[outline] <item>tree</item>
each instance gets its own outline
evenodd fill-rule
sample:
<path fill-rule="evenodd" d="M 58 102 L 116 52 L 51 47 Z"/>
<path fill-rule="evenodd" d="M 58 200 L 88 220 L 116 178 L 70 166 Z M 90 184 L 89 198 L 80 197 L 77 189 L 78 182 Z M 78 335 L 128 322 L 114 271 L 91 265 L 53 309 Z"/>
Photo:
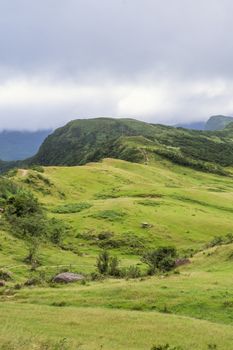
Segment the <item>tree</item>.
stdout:
<path fill-rule="evenodd" d="M 107 274 L 109 269 L 109 265 L 110 259 L 109 253 L 105 250 L 104 251 L 100 253 L 97 259 L 97 268 L 100 274 Z"/>
<path fill-rule="evenodd" d="M 110 259 L 108 272 L 110 276 L 119 277 L 120 275 L 119 263 L 119 259 L 116 257 L 111 257 Z"/>
<path fill-rule="evenodd" d="M 55 218 L 52 218 L 52 219 L 48 221 L 47 229 L 51 242 L 57 245 L 61 244 L 61 243 L 66 231 L 66 228 L 62 221 Z"/>
<path fill-rule="evenodd" d="M 46 217 L 38 201 L 31 192 L 19 190 L 15 195 L 10 197 L 7 201 L 6 205 L 5 216 L 11 227 L 11 231 L 19 237 L 24 239 L 28 244 L 28 255 L 25 260 L 34 266 L 36 265 L 37 261 L 37 255 L 41 241 L 46 235 L 46 229 L 47 225 Z"/>

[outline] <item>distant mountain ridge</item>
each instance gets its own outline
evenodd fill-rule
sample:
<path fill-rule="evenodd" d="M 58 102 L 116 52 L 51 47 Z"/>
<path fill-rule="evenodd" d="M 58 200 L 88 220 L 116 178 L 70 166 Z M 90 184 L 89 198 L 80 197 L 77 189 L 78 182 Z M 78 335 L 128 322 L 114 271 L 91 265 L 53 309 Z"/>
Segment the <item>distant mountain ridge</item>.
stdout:
<path fill-rule="evenodd" d="M 223 130 L 229 123 L 233 122 L 233 117 L 229 116 L 219 115 L 214 115 L 216 116 L 211 116 L 206 122 L 204 121 L 195 122 L 187 123 L 180 123 L 175 125 L 175 127 L 182 127 L 187 129 L 198 130 L 207 130 L 212 131 Z"/>
<path fill-rule="evenodd" d="M 41 130 L 33 132 L 31 131 L 16 131 L 4 130 L 0 132 L 0 159 L 4 161 L 22 160 L 30 157 L 34 155 L 38 150 L 40 146 L 44 140 L 52 131 L 50 128 L 45 130 Z"/>
<path fill-rule="evenodd" d="M 205 130 L 215 131 L 218 130 L 222 130 L 229 124 L 233 122 L 233 117 L 229 116 L 218 115 L 210 117 L 206 123 L 205 128 Z"/>
<path fill-rule="evenodd" d="M 187 129 L 198 130 L 205 130 L 205 128 L 206 122 L 202 121 L 198 121 L 200 122 L 183 123 L 176 124 L 175 127 L 182 127 Z"/>

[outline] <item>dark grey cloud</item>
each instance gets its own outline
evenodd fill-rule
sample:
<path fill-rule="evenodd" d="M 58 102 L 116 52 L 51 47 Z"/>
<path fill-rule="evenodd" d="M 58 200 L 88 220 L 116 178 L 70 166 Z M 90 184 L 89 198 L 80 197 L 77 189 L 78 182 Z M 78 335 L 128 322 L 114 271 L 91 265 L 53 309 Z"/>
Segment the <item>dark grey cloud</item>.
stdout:
<path fill-rule="evenodd" d="M 233 46 L 231 35 L 233 28 L 232 16 L 233 4 L 232 0 L 110 0 L 43 0 L 39 1 L 25 0 L 0 0 L 0 128 L 21 125 L 25 127 L 43 127 L 49 117 L 51 126 L 56 126 L 74 117 L 95 115 L 132 116 L 147 120 L 170 122 L 187 119 L 194 120 L 205 118 L 211 113 L 233 113 L 232 85 L 233 81 Z"/>

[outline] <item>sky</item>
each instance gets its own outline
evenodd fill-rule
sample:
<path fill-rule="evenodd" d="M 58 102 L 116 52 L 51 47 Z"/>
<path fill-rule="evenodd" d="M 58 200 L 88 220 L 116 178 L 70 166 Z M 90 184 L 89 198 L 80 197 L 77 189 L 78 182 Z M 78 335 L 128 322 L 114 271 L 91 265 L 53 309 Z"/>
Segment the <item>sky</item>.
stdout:
<path fill-rule="evenodd" d="M 232 19 L 233 7 L 233 0 L 65 0 L 0 0 L 0 129 L 26 129 L 33 130 L 60 126 L 72 119 L 104 116 L 119 117 L 130 117 L 156 123 L 175 124 L 181 122 L 186 123 L 208 119 L 209 116 L 218 114 L 233 115 L 233 23 Z"/>

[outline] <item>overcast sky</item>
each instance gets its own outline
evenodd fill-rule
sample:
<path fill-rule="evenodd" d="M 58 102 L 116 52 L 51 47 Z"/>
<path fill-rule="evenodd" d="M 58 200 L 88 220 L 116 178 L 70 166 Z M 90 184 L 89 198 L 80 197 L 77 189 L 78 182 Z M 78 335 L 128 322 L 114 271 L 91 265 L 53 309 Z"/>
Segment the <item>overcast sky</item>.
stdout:
<path fill-rule="evenodd" d="M 233 115 L 233 19 L 233 0 L 227 0 L 39 0 L 0 0 L 0 129 L 31 129 L 57 127 L 72 119 L 101 116 L 134 117 L 141 120 L 166 123 L 186 122 L 204 120 L 214 114 Z"/>

